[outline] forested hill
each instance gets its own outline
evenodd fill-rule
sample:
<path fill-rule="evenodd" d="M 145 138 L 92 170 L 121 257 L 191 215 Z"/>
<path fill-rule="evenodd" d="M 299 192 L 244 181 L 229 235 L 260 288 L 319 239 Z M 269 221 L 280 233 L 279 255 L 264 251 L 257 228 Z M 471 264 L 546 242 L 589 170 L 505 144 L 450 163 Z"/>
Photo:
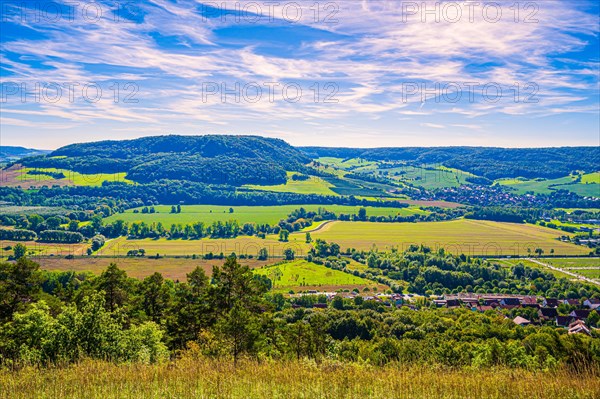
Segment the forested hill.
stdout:
<path fill-rule="evenodd" d="M 163 179 L 184 180 L 207 183 L 239 185 L 244 184 L 275 184 L 284 183 L 286 179 L 286 171 L 303 171 L 310 159 L 303 153 L 282 140 L 252 136 L 207 135 L 201 136 L 183 136 L 169 135 L 118 141 L 106 141 L 69 145 L 61 148 L 46 156 L 34 157 L 23 160 L 23 165 L 35 167 L 52 167 L 68 169 L 83 173 L 104 173 L 127 172 L 127 178 L 142 183 Z"/>
<path fill-rule="evenodd" d="M 350 148 L 298 147 L 312 158 L 325 157 L 350 158 L 360 158 L 376 161 L 403 161 L 419 164 L 441 164 L 445 166 L 459 169 L 492 179 L 504 177 L 549 178 L 563 177 L 576 170 L 588 172 L 594 172 L 599 169 L 600 161 L 600 147 L 525 148 L 458 147 L 438 147 L 374 148 L 370 149 Z"/>
<path fill-rule="evenodd" d="M 45 154 L 51 151 L 33 149 L 15 146 L 0 146 L 0 162 L 5 162 L 29 156 Z"/>

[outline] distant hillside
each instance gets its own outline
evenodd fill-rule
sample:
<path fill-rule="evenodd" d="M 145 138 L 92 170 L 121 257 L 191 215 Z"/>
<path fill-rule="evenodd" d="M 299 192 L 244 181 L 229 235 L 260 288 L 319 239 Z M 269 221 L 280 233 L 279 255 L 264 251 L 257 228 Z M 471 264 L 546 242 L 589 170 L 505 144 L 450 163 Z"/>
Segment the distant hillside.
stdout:
<path fill-rule="evenodd" d="M 23 158 L 37 155 L 46 154 L 51 151 L 32 149 L 23 147 L 15 146 L 0 146 L 0 162 L 9 162 Z"/>
<path fill-rule="evenodd" d="M 566 176 L 575 170 L 594 172 L 600 168 L 600 147 L 526 148 L 517 148 L 513 149 L 482 147 L 442 147 L 426 148 L 420 147 L 363 149 L 351 148 L 299 147 L 311 158 L 326 157 L 349 158 L 361 158 L 374 161 L 403 161 L 419 164 L 441 164 L 445 166 L 455 168 L 491 179 L 506 177 L 547 178 L 554 178 Z"/>
<path fill-rule="evenodd" d="M 310 160 L 305 154 L 281 140 L 254 136 L 227 136 L 223 135 L 181 136 L 170 135 L 119 141 L 106 141 L 67 145 L 45 156 L 23 159 L 23 164 L 33 167 L 52 167 L 68 169 L 83 173 L 106 173 L 127 172 L 127 178 L 142 183 L 163 179 L 184 180 L 207 183 L 240 185 L 245 184 L 277 184 L 284 183 L 286 179 L 286 171 L 303 171 Z"/>

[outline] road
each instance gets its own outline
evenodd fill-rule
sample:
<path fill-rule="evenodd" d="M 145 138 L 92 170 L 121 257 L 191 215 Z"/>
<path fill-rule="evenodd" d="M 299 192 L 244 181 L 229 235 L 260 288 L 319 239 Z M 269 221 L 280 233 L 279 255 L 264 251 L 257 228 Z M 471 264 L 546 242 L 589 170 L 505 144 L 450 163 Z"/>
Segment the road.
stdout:
<path fill-rule="evenodd" d="M 596 280 L 577 274 L 561 268 L 556 267 L 546 263 L 541 262 L 538 260 L 532 258 L 528 258 L 528 260 L 529 260 L 540 265 L 551 269 L 571 276 L 580 280 L 584 281 L 600 286 L 600 282 Z"/>
<path fill-rule="evenodd" d="M 299 231 L 291 233 L 292 234 L 300 234 L 311 233 L 316 232 L 322 229 L 327 225 L 331 223 L 335 222 L 335 220 L 329 220 L 324 222 L 315 228 L 310 230 Z"/>

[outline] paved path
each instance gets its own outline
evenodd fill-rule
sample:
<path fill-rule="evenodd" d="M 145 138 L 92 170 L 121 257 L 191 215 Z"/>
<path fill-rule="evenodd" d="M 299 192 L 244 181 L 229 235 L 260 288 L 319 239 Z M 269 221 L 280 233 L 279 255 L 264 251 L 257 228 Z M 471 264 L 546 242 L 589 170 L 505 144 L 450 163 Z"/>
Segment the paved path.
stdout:
<path fill-rule="evenodd" d="M 540 265 L 551 269 L 571 276 L 583 281 L 584 281 L 600 286 L 600 282 L 597 280 L 592 279 L 572 272 L 564 269 L 559 268 L 532 258 L 528 258 L 528 260 L 529 260 Z"/>

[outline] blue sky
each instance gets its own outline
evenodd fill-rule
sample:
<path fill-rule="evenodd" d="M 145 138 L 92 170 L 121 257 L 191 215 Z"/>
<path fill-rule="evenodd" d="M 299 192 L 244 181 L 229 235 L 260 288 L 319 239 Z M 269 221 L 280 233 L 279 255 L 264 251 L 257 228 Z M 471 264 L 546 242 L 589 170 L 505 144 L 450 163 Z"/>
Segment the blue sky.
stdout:
<path fill-rule="evenodd" d="M 295 145 L 352 146 L 358 147 L 459 145 L 520 147 L 600 145 L 599 55 L 599 10 L 598 1 L 476 2 L 410 2 L 398 0 L 294 1 L 212 1 L 174 0 L 106 1 L 1 1 L 1 144 L 53 149 L 70 143 L 165 134 L 254 134 L 281 138 Z"/>

